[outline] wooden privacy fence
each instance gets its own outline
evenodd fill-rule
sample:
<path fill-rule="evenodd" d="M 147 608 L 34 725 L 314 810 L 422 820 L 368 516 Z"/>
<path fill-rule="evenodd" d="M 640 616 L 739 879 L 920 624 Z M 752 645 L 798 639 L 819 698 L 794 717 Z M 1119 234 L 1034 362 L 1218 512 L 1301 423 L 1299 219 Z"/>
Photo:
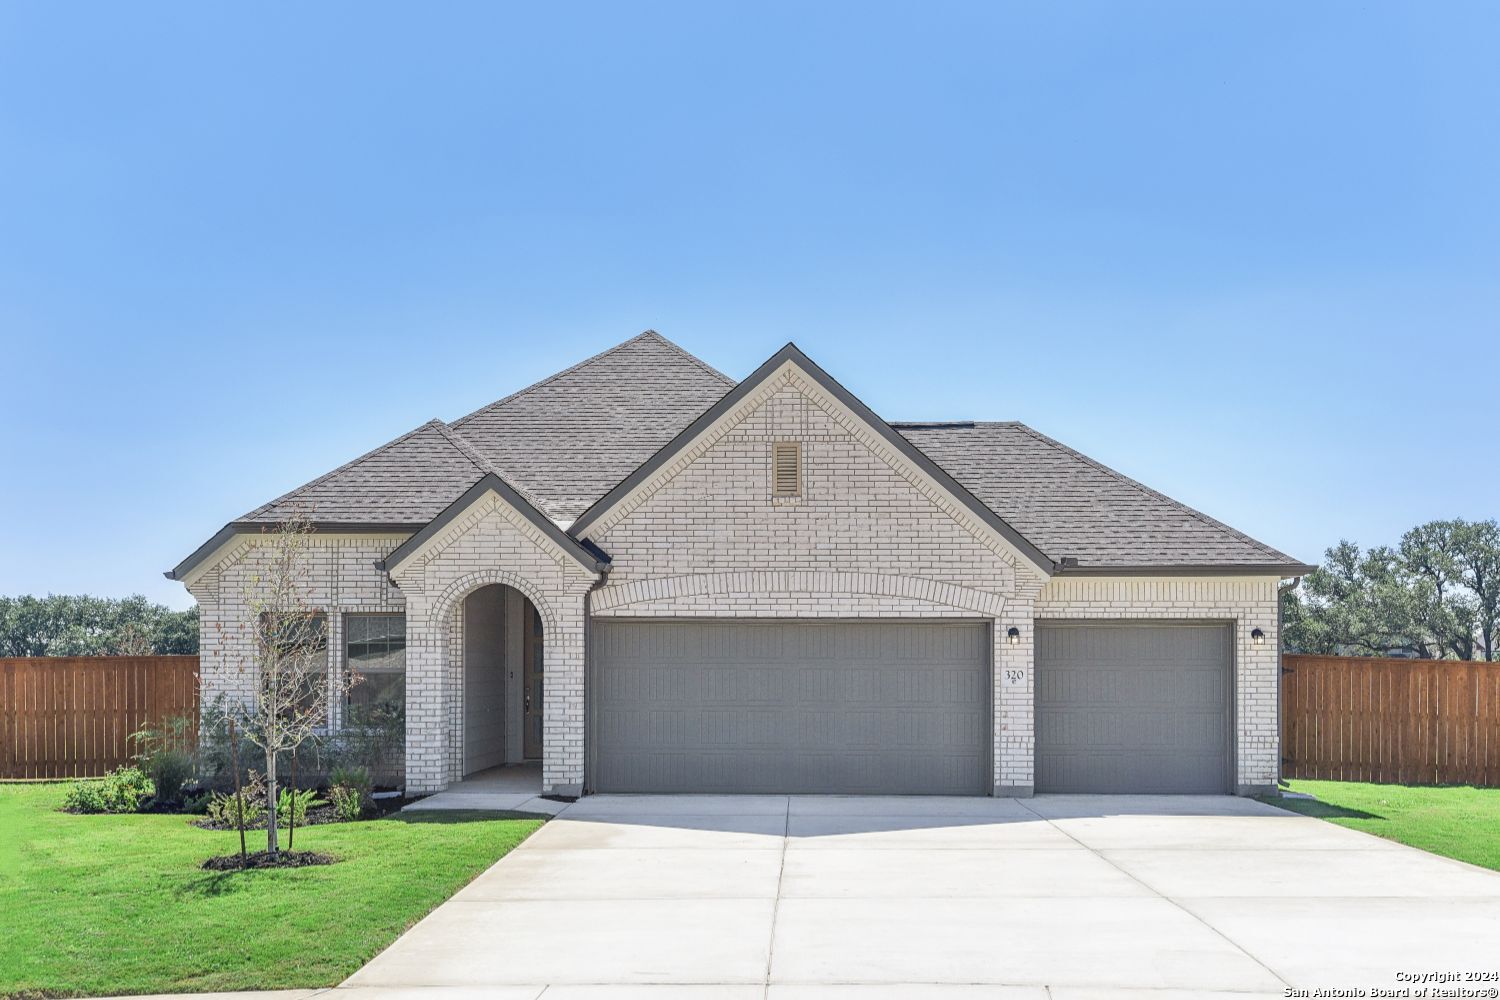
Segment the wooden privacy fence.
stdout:
<path fill-rule="evenodd" d="M 1468 784 L 1500 788 L 1500 662 L 1332 657 L 1288 654 L 1284 657 L 1282 683 L 1282 749 L 1284 777 L 1411 784 Z"/>
<path fill-rule="evenodd" d="M 175 716 L 195 717 L 198 711 L 198 656 L 183 655 L 132 657 L 49 657 L 0 659 L 0 779 L 98 776 L 129 760 L 134 750 L 127 738 L 147 722 L 160 723 Z"/>

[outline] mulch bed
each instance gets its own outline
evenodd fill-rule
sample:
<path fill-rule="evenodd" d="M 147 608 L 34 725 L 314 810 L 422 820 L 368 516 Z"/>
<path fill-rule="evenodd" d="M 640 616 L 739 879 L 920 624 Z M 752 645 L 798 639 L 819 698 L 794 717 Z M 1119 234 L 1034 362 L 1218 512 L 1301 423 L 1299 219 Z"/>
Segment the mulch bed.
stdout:
<path fill-rule="evenodd" d="M 305 817 L 297 822 L 297 828 L 334 823 L 345 822 L 330 803 L 307 810 Z M 376 799 L 372 809 L 360 819 L 377 819 L 401 809 L 410 799 L 402 798 Z M 233 822 L 224 823 L 216 822 L 205 816 L 200 816 L 192 821 L 191 825 L 208 830 L 226 831 L 239 829 Z M 266 825 L 264 819 L 252 825 L 247 825 L 246 829 L 264 830 Z M 284 822 L 279 825 L 283 832 L 287 826 Z"/>
<path fill-rule="evenodd" d="M 304 818 L 298 820 L 297 827 L 343 822 L 339 815 L 332 805 L 323 805 L 307 810 Z M 192 825 L 203 829 L 223 831 L 239 829 L 234 822 L 217 822 L 205 816 L 192 820 Z M 246 829 L 264 830 L 266 826 L 265 820 L 262 819 L 256 823 L 247 825 Z M 285 822 L 278 824 L 283 831 L 286 826 Z"/>
<path fill-rule="evenodd" d="M 341 860 L 329 854 L 312 851 L 296 851 L 282 850 L 273 855 L 266 851 L 257 851 L 244 856 L 237 854 L 213 857 L 202 863 L 202 869 L 212 871 L 235 871 L 251 869 L 296 868 L 309 866 L 333 864 Z"/>

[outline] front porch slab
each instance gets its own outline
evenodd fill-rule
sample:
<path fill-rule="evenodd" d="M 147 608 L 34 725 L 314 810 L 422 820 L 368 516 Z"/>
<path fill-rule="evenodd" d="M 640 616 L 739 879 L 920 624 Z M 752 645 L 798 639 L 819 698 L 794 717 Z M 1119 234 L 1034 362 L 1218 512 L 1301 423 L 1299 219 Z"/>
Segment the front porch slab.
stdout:
<path fill-rule="evenodd" d="M 403 811 L 442 810 L 512 811 L 549 815 L 555 815 L 568 804 L 542 798 L 542 769 L 539 761 L 524 764 L 495 767 L 469 776 L 460 781 L 451 783 L 447 789 L 416 801 L 406 806 Z"/>

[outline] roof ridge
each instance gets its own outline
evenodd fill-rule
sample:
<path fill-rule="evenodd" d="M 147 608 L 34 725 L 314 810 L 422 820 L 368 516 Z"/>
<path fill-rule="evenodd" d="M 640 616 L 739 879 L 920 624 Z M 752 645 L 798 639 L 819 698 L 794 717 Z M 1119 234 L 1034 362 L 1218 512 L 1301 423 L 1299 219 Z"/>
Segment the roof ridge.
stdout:
<path fill-rule="evenodd" d="M 462 454 L 475 465 L 482 475 L 487 474 L 496 476 L 513 489 L 535 507 L 539 511 L 543 510 L 539 501 L 529 490 L 521 486 L 492 463 L 483 458 L 472 445 L 458 431 L 441 421 L 437 421 L 439 432 Z"/>
<path fill-rule="evenodd" d="M 649 336 L 659 341 L 702 369 L 707 373 L 723 382 L 731 388 L 737 384 L 736 380 L 719 371 L 679 345 L 652 329 L 648 329 L 634 339 L 641 339 Z"/>
<path fill-rule="evenodd" d="M 437 418 L 432 419 L 405 433 L 354 458 L 332 470 L 289 491 L 280 496 L 261 505 L 237 519 L 242 521 L 252 519 L 305 491 L 323 483 L 337 475 L 386 450 L 400 444 L 424 430 L 434 426 L 443 427 L 443 422 Z"/>
<path fill-rule="evenodd" d="M 1120 482 L 1168 504 L 1205 524 L 1251 545 L 1268 554 L 1292 563 L 1296 561 L 1288 555 L 1184 503 L 1153 489 L 1050 437 L 1019 421 L 1009 423 L 1041 442 L 1078 459 Z"/>
<path fill-rule="evenodd" d="M 993 421 L 966 419 L 953 419 L 949 420 L 907 420 L 887 421 L 892 428 L 946 428 L 969 427 L 1010 426 L 1025 426 L 1018 421 Z"/>
<path fill-rule="evenodd" d="M 639 334 L 551 375 L 477 409 L 449 423 L 455 429 L 483 413 L 491 411 L 524 395 L 574 373 L 642 340 L 655 340 L 676 351 L 731 387 L 735 384 L 733 380 L 714 369 L 690 353 L 653 330 L 648 329 Z"/>

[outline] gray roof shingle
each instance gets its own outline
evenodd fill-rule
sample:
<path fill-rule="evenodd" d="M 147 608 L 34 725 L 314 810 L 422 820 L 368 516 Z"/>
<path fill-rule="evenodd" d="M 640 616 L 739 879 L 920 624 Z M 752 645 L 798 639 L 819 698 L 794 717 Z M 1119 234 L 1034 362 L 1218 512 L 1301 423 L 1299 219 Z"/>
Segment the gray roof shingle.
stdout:
<path fill-rule="evenodd" d="M 452 439 L 442 421 L 433 420 L 244 515 L 240 522 L 273 523 L 293 513 L 313 522 L 332 524 L 391 525 L 421 525 L 431 520 L 486 473 L 484 469 Z"/>
<path fill-rule="evenodd" d="M 1296 567 L 1297 560 L 1147 487 L 1018 422 L 955 422 L 924 424 L 897 423 L 892 426 L 1056 562 L 1076 557 L 1080 569 L 1164 568 L 1190 566 L 1215 567 Z"/>
<path fill-rule="evenodd" d="M 487 474 L 497 474 L 550 519 L 570 523 L 735 386 L 735 382 L 652 331 L 647 332 L 447 425 L 436 419 L 247 514 L 238 523 L 274 522 L 293 510 L 321 524 L 418 527 L 430 521 Z M 955 422 L 891 425 L 1054 562 L 1074 557 L 1080 570 L 1260 567 L 1293 570 L 1298 561 L 1136 482 L 1017 422 Z"/>
<path fill-rule="evenodd" d="M 616 347 L 454 422 L 451 427 L 512 484 L 535 495 L 544 511 L 553 518 L 569 522 L 628 475 L 734 386 L 735 382 L 651 330 Z"/>

